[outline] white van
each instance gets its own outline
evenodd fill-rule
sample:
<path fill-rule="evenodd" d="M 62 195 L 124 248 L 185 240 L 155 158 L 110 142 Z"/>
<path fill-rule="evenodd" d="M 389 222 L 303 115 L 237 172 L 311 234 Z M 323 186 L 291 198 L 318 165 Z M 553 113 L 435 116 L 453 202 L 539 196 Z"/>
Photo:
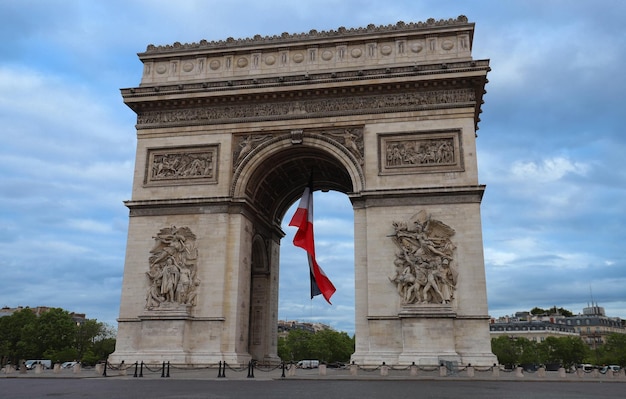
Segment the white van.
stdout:
<path fill-rule="evenodd" d="M 27 360 L 25 363 L 25 368 L 29 370 L 34 369 L 37 364 L 41 364 L 44 368 L 49 369 L 53 366 L 51 360 L 41 359 L 37 360 Z"/>
<path fill-rule="evenodd" d="M 297 368 L 302 368 L 307 369 L 318 368 L 319 366 L 319 360 L 302 360 L 297 363 Z"/>

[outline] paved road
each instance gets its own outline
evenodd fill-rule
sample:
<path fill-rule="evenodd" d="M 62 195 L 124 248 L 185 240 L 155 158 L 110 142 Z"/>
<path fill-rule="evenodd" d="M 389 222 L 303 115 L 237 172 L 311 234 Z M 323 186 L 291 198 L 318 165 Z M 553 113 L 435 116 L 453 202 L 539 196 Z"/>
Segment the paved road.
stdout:
<path fill-rule="evenodd" d="M 331 380 L 265 379 L 207 380 L 90 378 L 70 379 L 60 378 L 2 378 L 0 382 L 0 398 L 59 398 L 63 399 L 106 398 L 160 399 L 171 398 L 184 399 L 201 398 L 214 399 L 267 398 L 328 399 L 339 398 L 343 399 L 394 398 L 409 399 L 417 398 L 432 399 L 462 398 L 467 399 L 479 398 L 518 399 L 590 399 L 623 399 L 626 395 L 626 385 L 622 383 L 599 382 L 471 381 L 410 381 L 404 380 L 388 381 L 355 380 L 345 381 Z"/>

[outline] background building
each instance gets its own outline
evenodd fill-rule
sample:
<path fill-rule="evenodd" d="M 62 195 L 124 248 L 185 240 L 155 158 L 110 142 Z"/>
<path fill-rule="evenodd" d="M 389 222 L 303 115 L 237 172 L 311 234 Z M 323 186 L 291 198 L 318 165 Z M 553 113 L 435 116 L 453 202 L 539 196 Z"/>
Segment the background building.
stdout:
<path fill-rule="evenodd" d="M 504 335 L 514 338 L 524 337 L 537 342 L 543 342 L 547 336 L 559 337 L 568 336 L 578 336 L 586 342 L 592 350 L 606 342 L 606 338 L 611 334 L 615 333 L 626 334 L 626 326 L 624 320 L 618 317 L 610 317 L 606 316 L 604 308 L 593 304 L 591 306 L 584 308 L 582 314 L 571 316 L 565 316 L 557 312 L 545 314 L 534 315 L 529 312 L 518 312 L 513 316 L 507 316 L 491 319 L 490 328 L 491 339 Z"/>
<path fill-rule="evenodd" d="M 291 320 L 278 320 L 278 337 L 286 337 L 291 330 L 301 330 L 308 331 L 312 333 L 315 333 L 322 330 L 327 330 L 332 328 L 328 325 L 321 323 L 304 322 Z"/>
<path fill-rule="evenodd" d="M 564 320 L 567 326 L 572 326 L 581 337 L 592 349 L 596 349 L 600 345 L 604 344 L 608 335 L 615 333 L 626 334 L 626 327 L 624 321 L 618 317 L 607 317 L 604 308 L 596 305 L 592 306 L 583 309 L 583 313 L 572 317 L 566 317 Z"/>

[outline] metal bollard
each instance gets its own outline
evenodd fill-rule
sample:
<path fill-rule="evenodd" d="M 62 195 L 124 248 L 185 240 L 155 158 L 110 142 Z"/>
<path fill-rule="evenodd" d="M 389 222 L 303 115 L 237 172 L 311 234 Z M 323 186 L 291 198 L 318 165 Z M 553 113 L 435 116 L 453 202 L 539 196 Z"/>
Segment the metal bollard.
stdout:
<path fill-rule="evenodd" d="M 254 378 L 254 366 L 252 361 L 249 361 L 248 368 L 248 373 L 247 378 Z"/>

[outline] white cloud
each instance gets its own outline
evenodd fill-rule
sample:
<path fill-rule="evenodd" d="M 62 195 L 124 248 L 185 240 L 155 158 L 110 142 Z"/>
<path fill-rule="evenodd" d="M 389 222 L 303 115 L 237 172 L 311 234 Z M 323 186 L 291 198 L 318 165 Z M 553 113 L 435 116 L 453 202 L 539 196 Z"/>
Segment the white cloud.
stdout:
<path fill-rule="evenodd" d="M 67 221 L 68 227 L 74 229 L 88 233 L 109 233 L 112 231 L 112 227 L 109 223 L 105 223 L 97 220 L 89 219 L 71 219 Z"/>
<path fill-rule="evenodd" d="M 584 176 L 588 173 L 590 166 L 583 162 L 574 162 L 564 157 L 554 157 L 556 158 L 545 159 L 540 162 L 528 161 L 517 161 L 512 164 L 511 173 L 513 179 L 519 181 L 535 183 L 544 183 L 557 181 L 569 174 Z"/>
<path fill-rule="evenodd" d="M 494 265 L 495 266 L 506 266 L 517 259 L 518 257 L 517 253 L 513 252 L 502 251 L 495 249 L 489 248 L 485 248 L 485 263 Z"/>

